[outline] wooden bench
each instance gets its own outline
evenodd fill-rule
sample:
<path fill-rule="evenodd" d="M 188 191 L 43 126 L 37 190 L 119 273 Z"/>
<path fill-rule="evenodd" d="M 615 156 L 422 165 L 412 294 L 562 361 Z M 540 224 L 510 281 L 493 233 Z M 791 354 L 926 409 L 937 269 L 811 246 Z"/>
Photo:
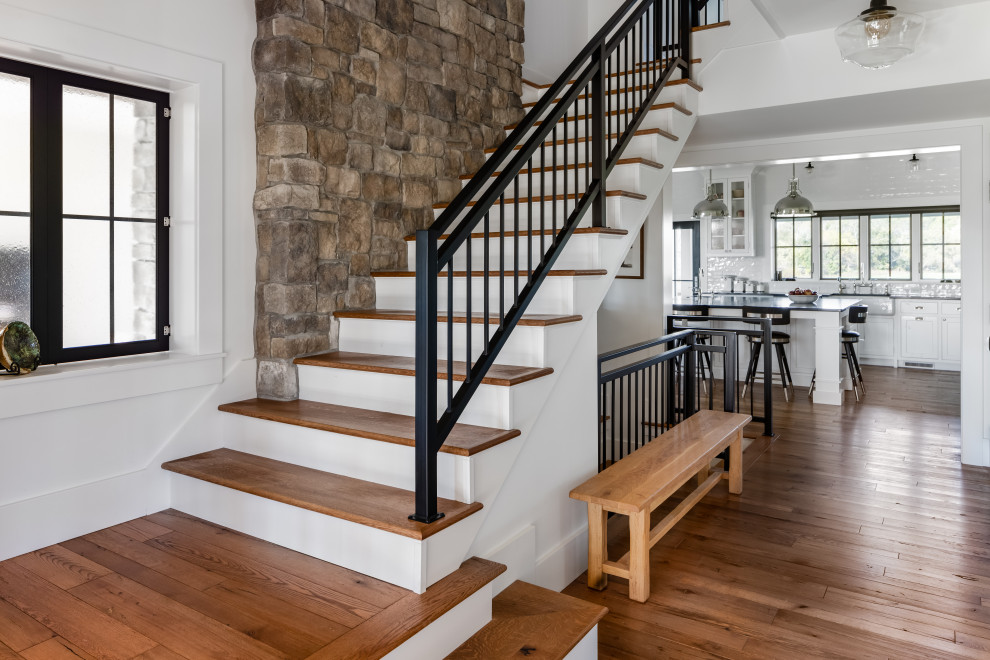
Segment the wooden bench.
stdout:
<path fill-rule="evenodd" d="M 676 523 L 722 479 L 728 479 L 730 493 L 742 493 L 742 445 L 743 429 L 752 419 L 749 415 L 703 410 L 675 426 L 652 442 L 612 465 L 570 492 L 570 498 L 588 502 L 589 536 L 588 586 L 600 590 L 607 586 L 607 575 L 627 578 L 629 582 L 629 598 L 645 603 L 650 594 L 649 551 Z M 607 521 L 609 512 L 628 515 L 630 528 L 630 551 L 617 562 L 607 560 Z M 654 528 L 650 528 L 651 513 L 695 475 L 699 486 Z M 729 470 L 712 471 L 710 467 L 714 457 L 729 448 Z"/>

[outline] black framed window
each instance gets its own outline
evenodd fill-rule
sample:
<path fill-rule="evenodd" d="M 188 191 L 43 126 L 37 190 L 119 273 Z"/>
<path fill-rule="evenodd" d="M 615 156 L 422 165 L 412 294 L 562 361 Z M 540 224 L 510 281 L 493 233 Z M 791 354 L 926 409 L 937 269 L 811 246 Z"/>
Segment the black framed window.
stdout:
<path fill-rule="evenodd" d="M 0 149 L 4 151 L 0 173 L 0 325 L 17 319 L 29 323 L 39 338 L 45 364 L 168 350 L 168 117 L 169 97 L 167 93 L 0 58 Z"/>
<path fill-rule="evenodd" d="M 912 280 L 911 258 L 912 250 L 912 223 L 910 214 L 875 214 L 869 216 L 870 250 L 870 278 L 876 280 Z"/>
<path fill-rule="evenodd" d="M 784 219 L 780 218 L 774 221 L 776 268 L 783 278 L 797 278 L 804 279 L 811 278 L 813 270 L 812 255 L 812 222 L 810 218 Z"/>
<path fill-rule="evenodd" d="M 820 261 L 821 265 L 821 279 L 852 279 L 860 277 L 860 221 L 859 216 L 821 217 Z"/>
<path fill-rule="evenodd" d="M 921 220 L 921 278 L 928 280 L 961 280 L 961 235 L 960 214 L 955 212 L 922 213 Z"/>

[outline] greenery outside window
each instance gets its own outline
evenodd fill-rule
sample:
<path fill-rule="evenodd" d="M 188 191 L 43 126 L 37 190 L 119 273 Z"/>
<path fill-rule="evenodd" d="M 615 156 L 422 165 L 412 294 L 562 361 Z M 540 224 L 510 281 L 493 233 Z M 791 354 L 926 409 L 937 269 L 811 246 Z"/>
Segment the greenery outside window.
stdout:
<path fill-rule="evenodd" d="M 860 216 L 842 216 L 838 217 L 821 217 L 821 279 L 855 279 L 860 277 Z"/>
<path fill-rule="evenodd" d="M 870 250 L 870 260 L 869 277 L 874 280 L 911 280 L 912 276 L 911 260 L 912 250 L 911 214 L 884 214 L 869 216 Z"/>
<path fill-rule="evenodd" d="M 813 270 L 812 255 L 812 222 L 811 218 L 787 219 L 782 218 L 775 221 L 775 243 L 776 269 L 781 272 L 782 278 L 811 278 Z"/>
<path fill-rule="evenodd" d="M 921 214 L 921 279 L 930 280 L 961 280 L 961 242 L 960 217 L 958 213 L 939 212 Z"/>

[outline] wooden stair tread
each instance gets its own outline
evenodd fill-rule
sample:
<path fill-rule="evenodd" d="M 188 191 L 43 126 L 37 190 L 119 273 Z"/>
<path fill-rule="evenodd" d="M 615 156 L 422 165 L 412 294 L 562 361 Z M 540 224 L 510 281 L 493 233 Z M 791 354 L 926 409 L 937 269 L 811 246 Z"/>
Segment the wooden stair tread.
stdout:
<path fill-rule="evenodd" d="M 418 540 L 425 539 L 482 509 L 481 503 L 466 504 L 443 498 L 437 500 L 438 510 L 446 514 L 443 519 L 428 525 L 409 520 L 408 516 L 416 510 L 413 492 L 223 448 L 163 463 L 163 469 L 269 499 Z"/>
<path fill-rule="evenodd" d="M 294 362 L 298 365 L 312 366 L 411 376 L 415 376 L 415 358 L 409 357 L 335 351 L 315 356 L 296 358 Z M 482 382 L 486 384 L 500 386 L 513 386 L 554 373 L 552 368 L 525 367 L 509 365 L 493 365 Z M 455 361 L 452 375 L 454 381 L 464 381 L 466 368 L 465 362 Z M 446 379 L 448 374 L 448 368 L 446 360 L 438 360 L 438 379 Z"/>
<path fill-rule="evenodd" d="M 567 195 L 560 194 L 555 196 L 549 195 L 533 197 L 507 198 L 501 201 L 503 205 L 513 204 L 517 203 L 522 204 L 526 204 L 531 202 L 538 203 L 549 201 L 556 201 L 573 200 L 578 198 L 577 194 L 572 193 Z M 641 194 L 627 191 L 617 190 L 609 190 L 605 192 L 607 197 L 625 197 L 640 200 L 646 200 L 648 196 Z M 434 210 L 439 210 L 447 208 L 450 205 L 441 203 L 433 206 Z M 465 205 L 469 207 L 475 205 L 476 201 L 472 200 Z"/>
<path fill-rule="evenodd" d="M 524 174 L 566 171 L 571 171 L 580 168 L 584 169 L 586 166 L 583 162 L 577 164 L 559 165 L 555 167 L 551 167 L 525 168 L 519 171 L 520 175 Z M 639 164 L 656 169 L 663 169 L 664 165 L 652 160 L 640 157 L 626 158 L 617 160 L 616 165 L 622 165 Z M 466 174 L 459 177 L 462 180 L 469 180 L 473 179 L 475 175 Z M 492 179 L 500 176 L 503 172 L 499 171 L 492 174 Z"/>
<path fill-rule="evenodd" d="M 409 594 L 336 639 L 316 653 L 310 656 L 307 660 L 361 660 L 382 658 L 434 622 L 447 612 L 484 587 L 506 570 L 504 565 L 475 557 L 464 562 L 459 569 L 431 586 L 421 595 Z"/>
<path fill-rule="evenodd" d="M 416 319 L 415 311 L 403 310 L 356 310 L 352 311 L 338 311 L 333 314 L 338 318 L 388 320 L 407 321 L 412 322 Z M 522 317 L 518 323 L 518 326 L 545 327 L 581 321 L 583 316 L 577 315 L 527 314 Z M 462 312 L 453 312 L 453 323 L 466 323 L 467 319 L 466 314 Z M 471 319 L 472 324 L 484 324 L 485 318 L 483 314 L 472 314 Z M 445 312 L 439 312 L 437 319 L 438 323 L 447 322 L 449 317 Z M 497 325 L 501 320 L 495 315 L 489 315 L 489 321 L 490 325 Z"/>
<path fill-rule="evenodd" d="M 249 417 L 412 447 L 415 447 L 415 417 L 304 400 L 281 401 L 256 398 L 218 406 L 221 411 Z M 518 430 L 505 430 L 465 424 L 456 424 L 440 451 L 458 456 L 471 456 L 521 435 Z"/>
<path fill-rule="evenodd" d="M 548 272 L 549 277 L 574 277 L 599 276 L 607 274 L 607 269 L 555 269 Z M 415 271 L 384 271 L 371 273 L 373 277 L 388 278 L 414 278 L 416 275 Z M 482 270 L 471 270 L 470 277 L 482 277 L 487 274 L 490 278 L 500 276 L 500 271 L 494 270 L 486 272 Z M 467 271 L 459 271 L 455 270 L 452 275 L 457 278 L 467 277 Z M 501 271 L 507 278 L 515 275 L 515 271 Z M 438 277 L 447 277 L 447 270 L 439 272 Z M 522 268 L 519 270 L 520 276 L 528 271 Z"/>
<path fill-rule="evenodd" d="M 638 73 L 642 70 L 656 70 L 657 64 L 666 65 L 667 59 L 662 60 L 655 60 L 644 62 L 630 70 L 625 70 L 609 74 L 609 77 L 616 77 L 630 74 Z M 553 83 L 538 84 L 523 78 L 523 83 L 535 89 L 546 89 L 552 87 Z M 696 58 L 691 61 L 693 65 L 702 63 L 702 58 Z M 577 81 L 572 79 L 567 83 L 573 85 Z M 678 81 L 671 81 L 666 84 L 672 84 Z"/>
<path fill-rule="evenodd" d="M 724 21 L 708 25 L 693 27 L 691 32 L 698 32 L 713 29 L 724 27 L 731 25 L 731 21 Z"/>
<path fill-rule="evenodd" d="M 676 110 L 687 116 L 694 115 L 691 111 L 678 103 L 672 102 L 667 102 L 652 105 L 649 111 L 656 111 L 668 109 Z M 580 115 L 562 117 L 557 123 L 565 122 L 580 122 L 591 118 L 591 115 L 585 114 Z M 623 108 L 607 112 L 605 116 L 616 116 L 638 112 L 639 108 Z M 518 127 L 518 124 L 513 124 L 504 127 L 508 132 Z M 540 126 L 545 123 L 542 121 L 538 121 L 533 126 Z"/>
<path fill-rule="evenodd" d="M 609 613 L 605 607 L 517 580 L 493 599 L 492 621 L 448 656 L 448 660 L 495 660 L 529 656 L 547 660 L 561 660 Z"/>
<path fill-rule="evenodd" d="M 633 136 L 639 136 L 658 135 L 672 141 L 679 141 L 680 138 L 670 132 L 657 128 L 637 130 Z M 567 144 L 571 144 L 588 141 L 590 138 L 583 136 L 576 138 L 570 138 L 566 140 L 547 141 L 543 143 L 544 146 L 551 147 Z M 491 154 L 496 152 L 499 147 L 485 149 L 485 154 Z M 618 134 L 613 133 L 608 138 L 612 140 L 616 140 L 622 137 Z M 514 150 L 519 150 L 521 145 L 514 147 Z"/>
<path fill-rule="evenodd" d="M 573 235 L 590 234 L 623 235 L 627 235 L 629 230 L 605 227 L 582 227 L 574 230 Z M 490 232 L 487 236 L 492 237 L 514 237 L 517 232 L 512 231 L 500 232 Z M 538 231 L 521 231 L 517 234 L 521 236 L 537 236 L 542 232 Z M 471 238 L 480 239 L 486 238 L 486 233 L 481 232 L 471 234 Z M 411 242 L 416 240 L 416 234 L 406 235 L 405 240 Z M 542 230 L 543 235 L 554 235 L 554 231 L 551 229 Z M 449 238 L 451 234 L 444 234 L 440 236 L 439 240 L 445 240 Z"/>
<path fill-rule="evenodd" d="M 645 91 L 652 89 L 652 85 L 637 85 L 627 88 L 620 88 L 612 89 L 607 92 L 610 95 L 620 95 L 635 91 Z M 695 89 L 700 92 L 703 92 L 703 88 L 696 82 L 688 78 L 684 78 L 667 82 L 664 86 L 687 85 Z M 522 104 L 522 108 L 528 108 L 535 107 L 540 101 L 533 101 Z M 583 94 L 578 96 L 576 100 L 584 100 L 591 97 L 587 94 Z M 562 99 L 562 97 L 554 99 L 554 103 L 559 103 Z"/>

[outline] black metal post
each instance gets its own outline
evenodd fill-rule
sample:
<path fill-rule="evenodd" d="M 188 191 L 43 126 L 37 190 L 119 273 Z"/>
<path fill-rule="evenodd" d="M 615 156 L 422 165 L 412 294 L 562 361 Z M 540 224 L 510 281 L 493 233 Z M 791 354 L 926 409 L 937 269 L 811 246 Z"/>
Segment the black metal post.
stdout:
<path fill-rule="evenodd" d="M 724 411 L 729 412 L 736 412 L 736 389 L 737 375 L 736 371 L 738 346 L 737 343 L 737 335 L 732 335 L 731 340 L 727 335 L 725 338 L 725 352 L 723 358 Z"/>
<path fill-rule="evenodd" d="M 683 79 L 690 79 L 692 71 L 691 55 L 692 29 L 695 15 L 694 8 L 694 0 L 679 0 L 679 9 L 678 14 L 679 26 L 680 56 L 683 61 L 681 65 Z"/>
<path fill-rule="evenodd" d="M 772 427 L 772 387 L 773 383 L 772 376 L 773 368 L 772 357 L 773 353 L 772 336 L 772 320 L 765 317 L 762 321 L 764 356 L 764 421 L 765 428 L 764 435 L 769 436 L 773 434 Z"/>
<path fill-rule="evenodd" d="M 684 339 L 689 349 L 685 354 L 684 395 L 684 419 L 688 418 L 697 412 L 696 397 L 696 379 L 697 361 L 696 336 L 693 332 Z"/>
<path fill-rule="evenodd" d="M 592 210 L 592 223 L 594 227 L 606 227 L 606 194 L 605 177 L 607 156 L 606 147 L 606 123 L 605 100 L 607 87 L 605 76 L 605 45 L 604 40 L 600 45 L 595 56 L 597 60 L 597 69 L 592 81 L 591 115 L 592 119 L 592 180 L 588 186 L 589 190 L 597 183 L 600 188 Z"/>
<path fill-rule="evenodd" d="M 423 523 L 431 523 L 443 517 L 443 513 L 437 512 L 437 452 L 434 448 L 437 440 L 437 376 L 438 258 L 437 237 L 432 230 L 419 230 L 416 234 L 416 336 L 415 379 L 416 383 L 415 404 L 415 494 L 416 510 L 410 519 Z"/>

